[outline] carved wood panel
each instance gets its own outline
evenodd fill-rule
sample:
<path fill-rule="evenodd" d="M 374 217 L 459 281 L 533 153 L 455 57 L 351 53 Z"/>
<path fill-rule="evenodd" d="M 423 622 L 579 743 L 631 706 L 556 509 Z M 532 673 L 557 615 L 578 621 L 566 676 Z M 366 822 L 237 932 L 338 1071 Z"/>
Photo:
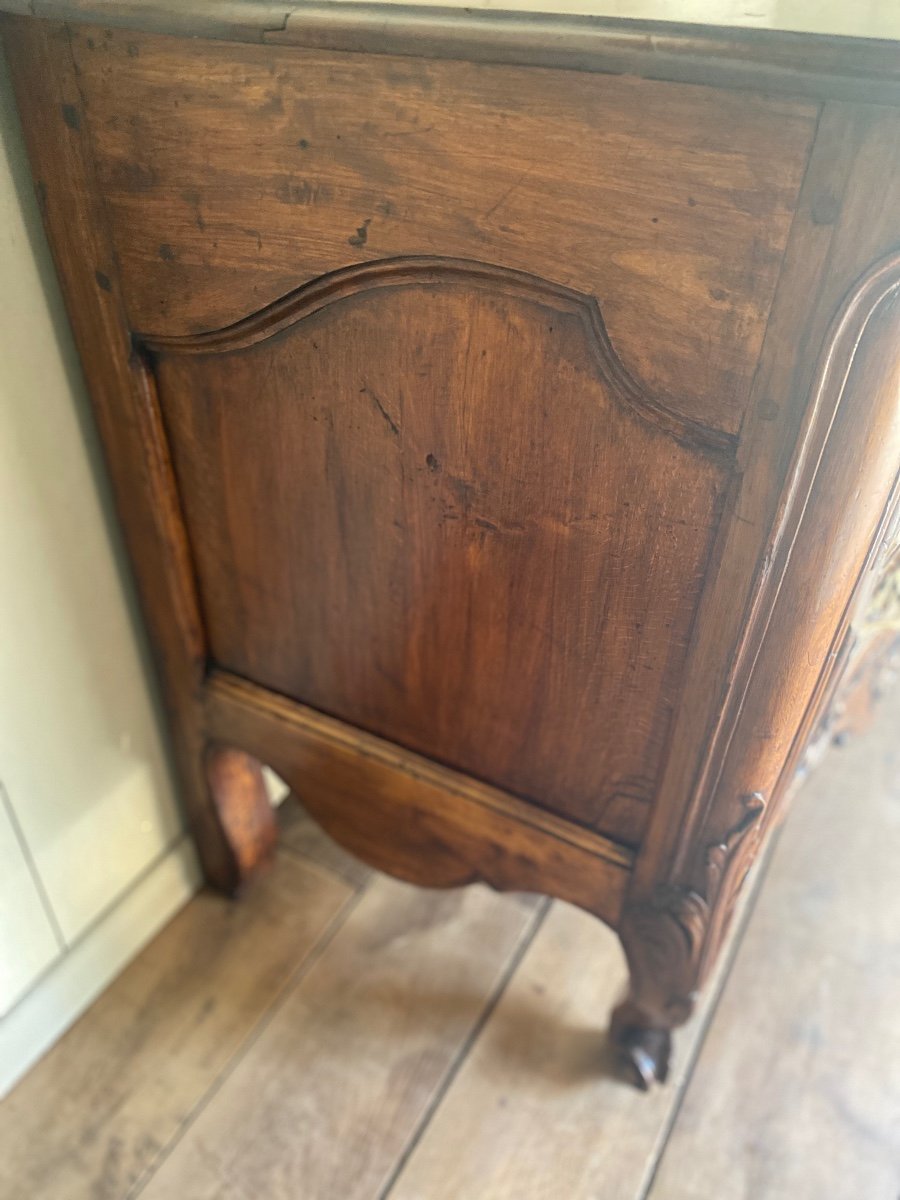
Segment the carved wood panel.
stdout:
<path fill-rule="evenodd" d="M 673 414 L 641 391 L 614 354 L 595 303 L 560 286 L 478 264 L 425 260 L 378 264 L 328 277 L 228 331 L 195 338 L 151 343 L 215 661 L 233 672 L 634 844 L 640 839 L 681 677 L 687 640 L 731 462 L 732 439 Z"/>
<path fill-rule="evenodd" d="M 687 414 L 735 434 L 740 426 L 816 121 L 816 105 L 747 91 L 738 93 L 611 75 L 190 40 L 80 27 L 72 31 L 72 48 L 132 328 L 171 335 L 224 326 L 297 286 L 343 265 L 405 255 L 441 254 L 487 261 L 549 277 L 599 299 L 618 351 L 634 373 Z"/>

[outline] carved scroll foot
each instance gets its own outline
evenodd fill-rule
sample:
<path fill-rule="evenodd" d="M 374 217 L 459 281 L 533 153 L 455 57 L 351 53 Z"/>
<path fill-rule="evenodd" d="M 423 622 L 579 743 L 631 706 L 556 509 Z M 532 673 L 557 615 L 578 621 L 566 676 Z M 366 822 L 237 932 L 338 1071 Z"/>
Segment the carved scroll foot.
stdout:
<path fill-rule="evenodd" d="M 610 1038 L 616 1049 L 621 1064 L 637 1087 L 645 1091 L 649 1090 L 655 1082 L 664 1083 L 668 1076 L 671 1053 L 672 1038 L 670 1030 L 653 1027 L 639 1009 L 629 1001 L 625 1001 L 614 1010 L 610 1026 Z"/>
<path fill-rule="evenodd" d="M 704 934 L 707 926 L 708 911 L 705 901 L 695 893 L 673 888 L 660 888 L 651 902 L 633 906 L 625 911 L 619 930 L 630 972 L 629 995 L 613 1012 L 610 1028 L 610 1037 L 628 1074 L 645 1091 L 655 1082 L 665 1082 L 669 1071 L 672 1044 L 671 1031 L 688 1020 L 693 1010 Z"/>
<path fill-rule="evenodd" d="M 644 1088 L 667 1077 L 671 1050 L 671 1031 L 688 1020 L 693 1011 L 697 991 L 715 959 L 729 925 L 734 903 L 759 841 L 766 803 L 760 792 L 741 795 L 726 832 L 699 849 L 697 869 L 688 876 L 694 884 L 660 884 L 647 896 L 625 906 L 618 928 L 630 973 L 629 997 L 613 1012 L 610 1036 L 638 1085 Z"/>
<path fill-rule="evenodd" d="M 207 749 L 205 760 L 205 778 L 214 807 L 217 829 L 211 830 L 208 824 L 197 832 L 198 845 L 207 879 L 214 887 L 234 896 L 252 876 L 273 858 L 277 842 L 277 824 L 266 792 L 261 765 L 255 758 L 233 747 L 217 745 Z"/>

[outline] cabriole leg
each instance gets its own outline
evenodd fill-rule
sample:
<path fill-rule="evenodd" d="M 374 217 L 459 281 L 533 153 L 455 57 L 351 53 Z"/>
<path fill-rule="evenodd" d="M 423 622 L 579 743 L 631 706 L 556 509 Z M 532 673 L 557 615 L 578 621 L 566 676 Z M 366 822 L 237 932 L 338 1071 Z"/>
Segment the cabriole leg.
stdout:
<path fill-rule="evenodd" d="M 685 1023 L 692 1014 L 699 982 L 701 952 L 707 927 L 707 905 L 694 893 L 671 889 L 664 892 L 653 902 L 626 910 L 619 931 L 630 973 L 629 993 L 611 1015 L 610 1036 L 624 1064 L 638 1086 L 646 1090 L 655 1082 L 665 1082 L 669 1070 L 673 1029 Z"/>
<path fill-rule="evenodd" d="M 273 857 L 277 841 L 277 825 L 264 783 L 261 765 L 255 758 L 231 746 L 216 744 L 207 747 L 203 763 L 203 785 L 211 802 L 204 814 L 194 814 L 195 835 L 206 878 L 215 887 L 233 896 L 263 866 Z"/>

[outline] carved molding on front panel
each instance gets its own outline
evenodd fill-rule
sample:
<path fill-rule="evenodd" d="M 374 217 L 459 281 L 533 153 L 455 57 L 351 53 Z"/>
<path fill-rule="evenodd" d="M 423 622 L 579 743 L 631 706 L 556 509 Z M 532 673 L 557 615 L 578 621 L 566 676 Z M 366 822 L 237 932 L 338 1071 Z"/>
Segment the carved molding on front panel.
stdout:
<path fill-rule="evenodd" d="M 648 421 L 683 443 L 715 457 L 733 458 L 738 438 L 680 414 L 676 408 L 651 395 L 627 369 L 613 347 L 596 298 L 527 273 L 474 261 L 431 256 L 379 260 L 344 268 L 313 280 L 238 322 L 221 329 L 195 335 L 170 337 L 136 335 L 139 345 L 157 354 L 203 354 L 226 353 L 250 347 L 297 325 L 328 306 L 355 295 L 386 288 L 431 287 L 461 282 L 468 286 L 550 304 L 558 310 L 577 314 L 585 324 L 589 343 L 593 347 L 598 373 L 612 394 Z"/>
<path fill-rule="evenodd" d="M 767 635 L 771 616 L 808 508 L 839 409 L 852 390 L 847 387 L 851 370 L 869 327 L 879 310 L 895 311 L 900 302 L 900 254 L 894 253 L 876 263 L 858 282 L 836 314 L 822 348 L 813 382 L 807 415 L 784 486 L 780 516 L 762 560 L 750 609 L 713 737 L 709 739 L 669 857 L 668 873 L 673 882 L 689 873 L 698 839 L 703 839 L 722 802 L 715 791 L 733 742 L 753 674 Z M 831 655 L 823 667 L 822 674 L 801 727 L 801 742 L 805 742 L 832 693 L 836 658 L 847 631 L 849 616 L 858 604 L 867 573 L 886 543 L 893 544 L 893 537 L 881 525 L 870 547 L 843 624 L 836 632 Z M 792 771 L 783 773 L 772 797 L 776 805 L 803 750 L 797 743 L 787 759 Z M 881 606 L 886 620 L 893 611 L 894 583 L 885 583 Z M 895 511 L 893 499 L 888 499 L 884 521 Z M 858 424 L 864 428 L 864 413 Z"/>

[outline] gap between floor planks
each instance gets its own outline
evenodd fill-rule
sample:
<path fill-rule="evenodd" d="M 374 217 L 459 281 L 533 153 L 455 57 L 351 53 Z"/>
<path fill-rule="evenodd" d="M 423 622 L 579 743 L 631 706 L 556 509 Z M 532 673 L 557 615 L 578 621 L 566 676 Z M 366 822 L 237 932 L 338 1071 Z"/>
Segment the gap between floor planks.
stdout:
<path fill-rule="evenodd" d="M 654 1200 L 896 1200 L 900 1186 L 900 910 L 900 690 L 886 697 L 870 733 L 828 756 L 804 788 L 778 846 L 770 876 L 749 926 L 648 1197 Z"/>
<path fill-rule="evenodd" d="M 327 949 L 291 991 L 263 1031 L 171 1150 L 141 1193 L 142 1200 L 244 1200 L 249 1197 L 360 1200 L 384 1200 L 389 1196 L 571 1196 L 592 1194 L 598 1174 L 624 1198 L 638 1194 L 655 1161 L 713 999 L 714 988 L 680 1042 L 680 1069 L 672 1086 L 645 1097 L 618 1079 L 606 1048 L 604 1022 L 624 983 L 624 964 L 615 936 L 594 919 L 565 905 L 549 906 L 530 897 L 498 897 L 482 887 L 447 893 L 422 891 L 371 873 L 366 891 Z M 554 1116 L 562 1116 L 580 1147 L 600 1150 L 570 1159 L 581 1167 L 563 1177 L 545 1133 Z M 492 1083 L 481 1069 L 494 1047 L 505 1100 L 492 1112 Z M 498 1162 L 493 1176 L 473 1149 L 486 1130 Z M 423 1185 L 413 1182 L 425 1147 L 445 1148 L 436 1167 L 426 1165 Z M 304 816 L 291 819 L 308 834 L 304 854 L 322 851 L 321 836 Z M 325 841 L 334 869 L 345 875 L 352 862 Z"/>
<path fill-rule="evenodd" d="M 899 897 L 888 862 L 898 826 L 896 703 L 873 737 L 828 759 L 802 792 L 717 1020 L 692 1079 L 691 1067 L 713 1004 L 714 987 L 692 1025 L 680 1034 L 674 1083 L 645 1097 L 612 1078 L 602 1033 L 609 1007 L 625 977 L 615 936 L 596 921 L 562 904 L 550 908 L 525 897 L 498 897 L 481 888 L 449 893 L 422 892 L 373 874 L 336 848 L 298 808 L 289 808 L 281 863 L 240 906 L 199 896 L 138 959 L 1 1107 L 0 1196 L 109 1200 L 132 1196 L 186 1200 L 329 1199 L 599 1200 L 818 1197 L 824 1188 L 821 1132 L 841 1148 L 842 1176 L 829 1172 L 831 1196 L 876 1196 L 890 1166 L 890 1122 L 900 1119 L 899 1049 L 887 1010 L 900 982 L 896 938 L 885 920 L 866 923 L 874 888 L 883 912 L 897 912 Z M 868 1038 L 858 1047 L 848 945 L 880 971 Z M 836 961 L 844 964 L 836 987 L 840 1005 L 797 1007 Z M 875 1086 L 854 1071 L 854 1052 L 867 1080 L 888 1042 L 892 1050 Z M 853 813 L 847 813 L 846 795 L 862 780 Z M 798 1094 L 802 1119 L 796 1137 L 791 1115 Z M 763 1077 L 771 1075 L 784 1085 L 774 1098 Z M 875 1103 L 887 1080 L 887 1104 Z M 805 1164 L 815 1145 L 817 1170 Z"/>
<path fill-rule="evenodd" d="M 645 1098 L 613 1077 L 603 1032 L 607 1012 L 624 982 L 624 964 L 612 931 L 566 905 L 555 905 L 545 928 L 540 926 L 548 904 L 533 897 L 500 897 L 480 887 L 454 892 L 427 892 L 380 877 L 345 854 L 294 804 L 285 809 L 284 853 L 276 869 L 237 907 L 203 894 L 151 945 L 12 1096 L 3 1118 L 0 1196 L 117 1200 L 123 1197 L 244 1198 L 386 1197 L 449 1102 L 477 1046 L 495 1039 L 497 1025 L 514 1073 L 532 1051 L 503 1025 L 536 972 L 550 977 L 522 1032 L 525 1042 L 543 1049 L 522 1082 L 523 1108 L 546 1124 L 533 1090 L 541 1093 L 542 1071 L 552 1084 L 574 1082 L 593 1134 L 604 1105 L 610 1132 L 629 1128 L 628 1154 L 616 1153 L 619 1132 L 603 1141 L 622 1181 L 643 1175 L 678 1097 L 680 1084 Z M 573 1046 L 568 1042 L 564 1016 L 572 999 L 587 1010 Z M 683 1062 L 702 1025 L 702 1016 L 683 1037 Z"/>
<path fill-rule="evenodd" d="M 242 1052 L 262 1020 L 356 896 L 351 886 L 316 866 L 286 854 L 255 890 L 252 904 L 231 904 L 207 892 L 199 894 L 148 946 L 0 1106 L 0 1199 L 19 1200 L 26 1196 L 49 1200 L 123 1200 L 152 1172 L 162 1152 L 177 1137 L 194 1110 L 234 1057 Z"/>

